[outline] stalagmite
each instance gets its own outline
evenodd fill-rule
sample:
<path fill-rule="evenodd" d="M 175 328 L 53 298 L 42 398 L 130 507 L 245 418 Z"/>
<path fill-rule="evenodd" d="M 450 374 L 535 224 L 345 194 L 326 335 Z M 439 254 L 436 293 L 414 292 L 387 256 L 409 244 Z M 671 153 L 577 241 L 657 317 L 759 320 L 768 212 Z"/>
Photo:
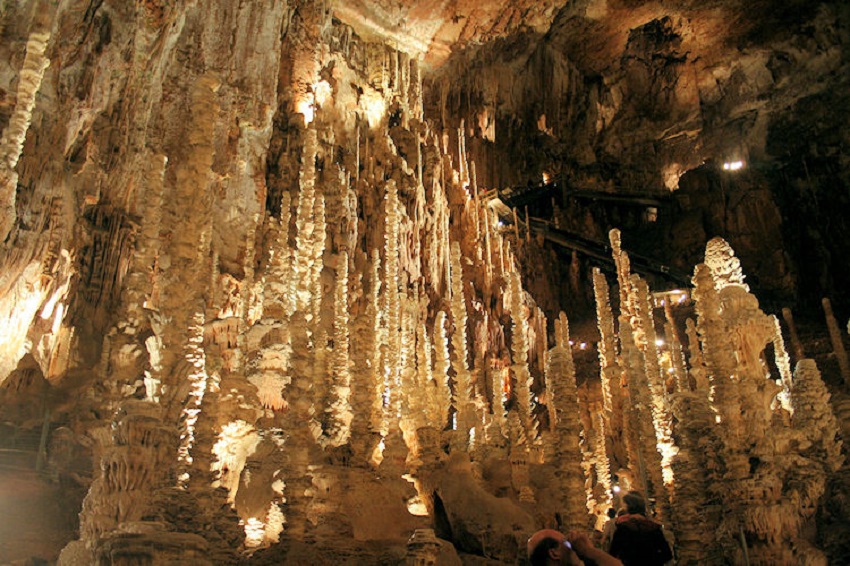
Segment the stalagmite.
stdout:
<path fill-rule="evenodd" d="M 715 536 L 717 514 L 712 506 L 712 483 L 717 481 L 717 465 L 715 451 L 714 414 L 710 407 L 706 388 L 695 391 L 678 391 L 673 395 L 672 406 L 675 419 L 672 434 L 678 450 L 671 463 L 676 480 L 671 489 L 671 512 L 677 544 L 676 552 L 679 564 L 694 566 L 715 563 L 717 559 Z"/>
<path fill-rule="evenodd" d="M 805 356 L 802 344 L 797 333 L 796 326 L 794 322 L 792 311 L 787 307 L 782 309 L 782 315 L 788 328 L 791 342 L 792 352 L 796 361 L 802 360 Z"/>
<path fill-rule="evenodd" d="M 790 357 L 786 349 L 784 339 L 782 335 L 781 326 L 778 318 L 772 315 L 770 318 L 774 325 L 775 330 L 772 342 L 773 343 L 775 363 L 779 372 L 781 383 L 783 390 L 779 395 L 782 405 L 786 410 L 790 410 L 789 403 L 790 392 L 793 382 L 793 377 L 791 371 Z"/>
<path fill-rule="evenodd" d="M 657 336 L 654 324 L 651 299 L 646 281 L 636 275 L 631 275 L 631 281 L 632 297 L 631 302 L 635 310 L 637 325 L 635 335 L 640 341 L 639 346 L 643 351 L 645 374 L 651 396 L 651 412 L 657 440 L 657 446 L 662 456 L 662 468 L 665 484 L 669 486 L 673 481 L 672 471 L 670 467 L 670 461 L 676 450 L 670 437 L 671 418 L 668 402 L 664 377 L 659 366 L 659 356 L 657 344 Z"/>
<path fill-rule="evenodd" d="M 203 348 L 204 332 L 204 313 L 196 313 L 193 318 L 193 324 L 189 330 L 188 341 L 185 351 L 185 359 L 189 366 L 186 372 L 185 378 L 191 386 L 183 411 L 185 429 L 181 435 L 182 440 L 178 449 L 178 459 L 183 473 L 177 479 L 184 484 L 189 478 L 188 470 L 193 460 L 191 454 L 194 444 L 195 425 L 202 408 L 204 397 L 207 390 L 208 375 L 206 369 L 206 355 Z"/>
<path fill-rule="evenodd" d="M 692 389 L 697 390 L 709 391 L 709 380 L 696 325 L 692 318 L 686 319 L 686 330 L 688 338 L 690 359 L 690 369 L 689 374 L 694 383 Z"/>
<path fill-rule="evenodd" d="M 675 331 L 672 323 L 668 322 L 665 326 L 665 336 L 669 336 L 669 369 L 666 371 L 672 375 L 676 391 L 682 391 L 690 389 L 688 382 L 684 356 L 681 344 Z M 662 375 L 664 374 L 663 367 L 662 368 Z"/>
<path fill-rule="evenodd" d="M 424 321 L 420 320 L 416 327 L 416 357 L 417 379 L 416 388 L 422 400 L 421 414 L 413 413 L 419 427 L 424 426 L 439 427 L 442 422 L 440 402 L 438 397 L 439 387 L 435 381 L 432 348 L 432 344 Z"/>
<path fill-rule="evenodd" d="M 628 414 L 637 441 L 630 454 L 630 465 L 648 497 L 656 500 L 656 512 L 661 520 L 667 520 L 669 516 L 669 500 L 663 479 L 662 456 L 656 447 L 657 435 L 653 422 L 652 410 L 653 406 L 652 397 L 645 370 L 643 355 L 634 340 L 633 332 L 625 315 L 620 314 L 620 347 L 622 360 L 621 364 L 627 377 L 631 401 L 631 408 Z"/>
<path fill-rule="evenodd" d="M 385 241 L 385 269 L 384 276 L 386 324 L 387 330 L 387 347 L 384 361 L 386 369 L 385 380 L 385 388 L 389 395 L 389 402 L 386 408 L 389 412 L 387 417 L 389 425 L 394 423 L 398 417 L 402 392 L 400 388 L 401 370 L 401 324 L 402 308 L 399 287 L 399 227 L 400 223 L 399 212 L 398 189 L 395 181 L 391 180 L 387 183 L 385 200 L 386 212 Z"/>
<path fill-rule="evenodd" d="M 582 457 L 579 441 L 581 433 L 574 364 L 568 346 L 569 334 L 568 321 L 563 312 L 555 323 L 559 337 L 554 348 L 548 352 L 547 386 L 549 401 L 553 405 L 557 420 L 554 424 L 557 469 L 556 473 L 559 481 L 560 492 L 563 496 L 564 522 L 567 528 L 586 528 L 588 521 L 588 512 L 584 490 L 585 479 L 581 465 Z"/>
<path fill-rule="evenodd" d="M 334 345 L 332 369 L 333 373 L 333 388 L 331 393 L 332 401 L 328 409 L 331 419 L 331 424 L 327 434 L 329 445 L 334 446 L 339 446 L 347 442 L 351 433 L 350 427 L 353 416 L 351 402 L 351 376 L 350 371 L 351 363 L 349 347 L 348 254 L 342 251 L 337 260 L 336 287 L 334 299 Z"/>
<path fill-rule="evenodd" d="M 383 432 L 383 408 L 385 387 L 383 370 L 384 366 L 384 352 L 386 340 L 385 323 L 385 313 L 381 306 L 382 289 L 383 285 L 380 275 L 381 265 L 379 250 L 375 249 L 372 254 L 371 271 L 371 285 L 367 313 L 372 325 L 369 333 L 371 340 L 366 344 L 372 346 L 371 355 L 371 369 L 369 373 L 372 392 L 369 403 L 371 416 L 370 421 L 371 431 L 375 433 Z"/>
<path fill-rule="evenodd" d="M 630 448 L 632 435 L 629 431 L 628 419 L 624 419 L 624 396 L 620 381 L 622 371 L 618 364 L 617 338 L 614 328 L 614 318 L 611 310 L 609 288 L 607 281 L 598 268 L 594 268 L 592 275 L 598 326 L 600 334 L 600 340 L 598 344 L 598 353 L 600 365 L 600 378 L 603 401 L 604 434 L 610 440 L 612 448 L 612 456 L 625 466 L 635 466 L 635 462 L 628 459 L 634 448 Z"/>
<path fill-rule="evenodd" d="M 472 404 L 474 394 L 468 360 L 467 313 L 463 274 L 461 266 L 461 251 L 458 242 L 451 242 L 451 304 L 451 308 L 453 328 L 452 337 L 452 365 L 455 375 L 454 406 L 456 411 L 458 438 L 462 446 L 468 446 L 470 429 L 475 426 L 474 408 Z"/>
<path fill-rule="evenodd" d="M 451 366 L 449 351 L 449 341 L 446 332 L 446 313 L 443 311 L 439 311 L 436 316 L 434 324 L 434 344 L 435 352 L 434 375 L 438 388 L 438 399 L 440 410 L 440 420 L 437 424 L 444 426 L 448 421 L 448 417 L 451 405 L 451 395 L 449 370 Z"/>
<path fill-rule="evenodd" d="M 609 240 L 612 250 L 612 255 L 615 262 L 619 289 L 620 303 L 620 312 L 629 316 L 633 315 L 633 307 L 631 304 L 630 279 L 631 273 L 630 260 L 627 254 L 621 250 L 621 235 L 620 231 L 616 229 L 609 230 Z"/>
<path fill-rule="evenodd" d="M 315 219 L 316 203 L 315 179 L 316 175 L 315 163 L 317 148 L 317 134 L 315 128 L 306 128 L 301 171 L 299 171 L 299 189 L 295 220 L 296 236 L 296 245 L 293 251 L 292 269 L 290 275 L 287 310 L 287 314 L 291 316 L 295 310 L 306 312 L 311 306 L 311 288 L 315 247 L 314 233 L 316 229 Z"/>
<path fill-rule="evenodd" d="M 792 423 L 795 429 L 800 430 L 812 444 L 808 451 L 813 459 L 822 464 L 826 472 L 833 472 L 839 469 L 844 461 L 841 449 L 843 443 L 840 439 L 840 429 L 836 418 L 830 407 L 830 395 L 821 377 L 820 372 L 814 360 L 802 359 L 796 366 L 791 394 L 794 411 Z"/>
<path fill-rule="evenodd" d="M 850 361 L 844 347 L 842 333 L 832 310 L 831 301 L 827 298 L 822 298 L 822 306 L 824 311 L 831 342 L 838 363 L 842 378 L 845 384 L 850 384 Z"/>
<path fill-rule="evenodd" d="M 523 292 L 519 273 L 514 270 L 510 274 L 511 318 L 513 327 L 511 348 L 512 356 L 512 371 L 516 380 L 517 409 L 527 442 L 532 444 L 536 441 L 537 433 L 537 427 L 536 420 L 533 416 L 533 407 L 531 397 L 531 387 L 533 380 L 528 367 L 528 345 L 527 341 L 528 327 L 527 319 L 528 309 L 524 302 Z"/>
<path fill-rule="evenodd" d="M 44 73 L 50 62 L 44 55 L 51 33 L 44 31 L 33 31 L 27 42 L 25 59 L 19 76 L 15 107 L 0 140 L 0 241 L 5 241 L 16 220 L 16 195 L 19 175 L 15 172 L 31 122 L 37 94 L 41 86 Z"/>

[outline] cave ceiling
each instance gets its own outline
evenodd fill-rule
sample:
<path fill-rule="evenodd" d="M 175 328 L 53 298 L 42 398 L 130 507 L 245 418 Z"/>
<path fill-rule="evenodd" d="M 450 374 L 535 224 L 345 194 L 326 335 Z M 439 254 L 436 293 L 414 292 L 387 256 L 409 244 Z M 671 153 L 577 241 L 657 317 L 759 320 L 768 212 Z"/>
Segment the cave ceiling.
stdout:
<path fill-rule="evenodd" d="M 624 48 L 631 30 L 655 19 L 670 17 L 685 30 L 682 49 L 711 63 L 730 56 L 730 49 L 753 47 L 787 31 L 787 24 L 796 24 L 814 13 L 813 4 L 794 0 L 780 4 L 768 1 L 717 0 L 711 1 L 681 0 L 652 1 L 630 0 L 516 0 L 512 1 L 414 0 L 343 1 L 335 0 L 332 6 L 334 17 L 351 26 L 361 35 L 386 41 L 402 51 L 421 55 L 430 67 L 440 67 L 452 54 L 516 34 L 528 33 L 540 37 L 548 34 L 587 71 L 603 72 Z"/>

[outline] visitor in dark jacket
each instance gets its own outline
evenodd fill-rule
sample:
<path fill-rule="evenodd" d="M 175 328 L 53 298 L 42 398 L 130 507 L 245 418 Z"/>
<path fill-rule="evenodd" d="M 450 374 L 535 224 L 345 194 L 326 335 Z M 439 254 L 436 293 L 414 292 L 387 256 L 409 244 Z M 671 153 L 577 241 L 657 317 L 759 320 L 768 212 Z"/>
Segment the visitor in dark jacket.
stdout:
<path fill-rule="evenodd" d="M 625 566 L 661 566 L 673 558 L 672 552 L 663 532 L 662 524 L 647 517 L 646 505 L 641 493 L 631 491 L 623 497 L 623 502 L 626 506 L 628 513 L 616 519 L 616 527 L 612 540 L 609 553 L 622 561 Z"/>

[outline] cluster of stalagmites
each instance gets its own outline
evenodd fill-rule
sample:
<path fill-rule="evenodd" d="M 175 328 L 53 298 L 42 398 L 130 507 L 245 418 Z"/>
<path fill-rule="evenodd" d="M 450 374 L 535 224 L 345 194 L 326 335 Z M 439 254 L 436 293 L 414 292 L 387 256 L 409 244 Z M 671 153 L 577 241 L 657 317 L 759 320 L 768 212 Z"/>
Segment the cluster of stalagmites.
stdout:
<path fill-rule="evenodd" d="M 127 170 L 144 171 L 132 195 L 116 195 L 112 202 L 132 201 L 141 223 L 116 252 L 127 267 L 113 325 L 106 331 L 88 402 L 107 415 L 91 429 L 99 471 L 82 506 L 80 540 L 68 546 L 59 563 L 110 562 L 120 555 L 144 561 L 199 563 L 234 543 L 216 521 L 223 508 L 236 509 L 243 549 L 274 549 L 278 542 L 327 544 L 410 539 L 408 563 L 433 564 L 445 548 L 426 527 L 449 522 L 459 550 L 513 562 L 523 550 L 525 537 L 542 524 L 566 529 L 600 527 L 608 507 L 618 502 L 615 488 L 643 490 L 675 535 L 680 564 L 740 563 L 785 564 L 822 557 L 806 535 L 829 474 L 843 462 L 826 391 L 814 362 L 801 359 L 792 375 L 777 321 L 760 310 L 727 243 L 713 239 L 693 277 L 697 319 L 688 321 L 686 348 L 669 312 L 663 340 L 655 327 L 653 299 L 646 281 L 632 272 L 616 230 L 610 235 L 617 271 L 617 315 L 604 274 L 593 272 L 599 331 L 600 380 L 585 378 L 579 390 L 566 314 L 549 323 L 523 286 L 516 249 L 530 244 L 502 230 L 492 207 L 480 198 L 475 170 L 466 153 L 465 131 L 437 133 L 423 120 L 420 70 L 416 59 L 382 45 L 362 42 L 318 4 L 297 1 L 298 18 L 280 6 L 274 20 L 288 29 L 264 28 L 254 57 L 277 56 L 248 65 L 283 64 L 280 87 L 260 86 L 246 96 L 214 68 L 189 73 L 174 112 L 186 113 L 186 131 L 170 142 L 182 148 L 173 157 L 139 148 Z M 32 98 L 44 69 L 44 35 L 33 34 L 11 127 L 0 148 L 5 196 L 32 110 Z M 277 114 L 250 105 L 237 120 L 235 107 L 279 94 Z M 771 344 L 780 376 L 770 376 L 763 355 Z M 191 534 L 185 524 L 189 498 L 199 508 Z M 135 137 L 131 147 L 151 147 Z"/>
<path fill-rule="evenodd" d="M 618 401 L 633 408 L 625 414 L 624 433 L 626 459 L 611 460 L 621 480 L 628 479 L 628 487 L 645 491 L 654 502 L 657 515 L 673 527 L 679 564 L 741 563 L 772 564 L 825 563 L 825 558 L 808 535 L 828 477 L 841 466 L 839 430 L 829 404 L 829 396 L 813 360 L 801 359 L 792 377 L 777 319 L 764 314 L 743 280 L 740 264 L 728 244 L 717 237 L 707 245 L 706 263 L 696 267 L 693 280 L 696 321 L 688 320 L 689 368 L 684 365 L 676 331 L 667 333 L 669 354 L 680 358 L 676 364 L 649 344 L 656 338 L 651 317 L 639 315 L 647 305 L 646 283 L 628 272 L 627 258 L 618 258 L 618 282 L 631 285 L 626 292 L 620 289 L 619 357 L 615 360 L 616 342 L 609 337 L 613 327 L 604 282 L 598 274 L 595 279 L 600 316 L 602 383 L 612 406 Z M 772 344 L 778 375 L 771 375 L 766 359 L 767 346 Z M 612 244 L 617 259 L 620 235 L 613 231 Z M 620 441 L 615 430 L 610 441 L 615 444 Z M 628 448 L 629 442 L 638 442 L 638 449 Z M 623 368 L 619 375 L 609 368 Z M 688 375 L 679 375 L 686 367 Z"/>

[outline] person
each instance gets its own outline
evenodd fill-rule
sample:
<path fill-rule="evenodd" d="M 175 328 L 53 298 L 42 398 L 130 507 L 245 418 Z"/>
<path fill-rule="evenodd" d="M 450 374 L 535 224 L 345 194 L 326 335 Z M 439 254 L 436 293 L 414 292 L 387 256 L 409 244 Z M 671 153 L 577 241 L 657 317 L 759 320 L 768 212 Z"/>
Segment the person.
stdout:
<path fill-rule="evenodd" d="M 647 517 L 646 504 L 642 495 L 638 492 L 631 491 L 623 497 L 623 502 L 626 506 L 627 514 L 617 518 L 616 526 L 609 551 L 611 555 L 620 559 L 625 566 L 661 566 L 673 558 L 670 546 L 665 538 L 661 524 Z"/>
<path fill-rule="evenodd" d="M 594 547 L 586 533 L 575 530 L 566 535 L 553 529 L 544 529 L 537 532 L 529 538 L 527 546 L 529 561 L 532 566 L 546 566 L 563 565 L 582 566 L 587 561 L 591 561 L 598 566 L 623 566 L 621 561 Z"/>
<path fill-rule="evenodd" d="M 616 520 L 617 512 L 613 507 L 608 509 L 607 513 L 608 519 L 603 527 L 602 536 L 602 541 L 601 545 L 603 550 L 607 551 L 609 550 L 616 525 Z"/>

